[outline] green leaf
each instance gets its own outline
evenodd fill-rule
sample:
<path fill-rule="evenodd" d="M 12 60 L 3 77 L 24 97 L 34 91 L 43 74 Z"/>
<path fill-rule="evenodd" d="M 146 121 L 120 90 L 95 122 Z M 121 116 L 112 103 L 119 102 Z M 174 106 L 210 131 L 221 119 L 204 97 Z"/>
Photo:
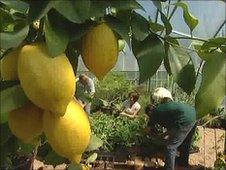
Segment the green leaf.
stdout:
<path fill-rule="evenodd" d="M 177 80 L 178 75 L 184 66 L 188 64 L 190 59 L 190 57 L 188 53 L 183 49 L 182 48 L 170 45 L 169 46 L 168 51 L 167 55 L 168 54 L 169 61 L 171 69 L 173 75 L 175 80 Z"/>
<path fill-rule="evenodd" d="M 152 0 L 153 3 L 158 10 L 162 12 L 162 5 L 161 1 Z"/>
<path fill-rule="evenodd" d="M 109 6 L 107 2 L 105 1 L 93 0 L 89 2 L 91 3 L 90 6 L 89 17 L 103 17 L 106 13 L 106 8 Z"/>
<path fill-rule="evenodd" d="M 29 30 L 29 26 L 25 26 L 25 27 L 18 31 L 6 33 L 0 33 L 1 41 L 0 39 L 1 48 L 6 49 L 13 48 L 11 47 L 16 47 L 25 39 L 27 35 Z"/>
<path fill-rule="evenodd" d="M 8 113 L 1 113 L 0 122 L 0 123 L 4 123 L 8 121 Z"/>
<path fill-rule="evenodd" d="M 143 41 L 136 41 L 134 38 L 132 41 L 133 52 L 138 62 L 139 68 L 140 77 L 139 82 L 141 83 L 145 81 L 149 78 L 153 76 L 158 69 L 161 64 L 163 59 L 165 55 L 164 51 L 164 47 L 160 39 L 155 35 L 150 35 Z"/>
<path fill-rule="evenodd" d="M 216 38 L 210 39 L 206 42 L 203 43 L 200 50 L 205 50 L 203 51 L 207 50 L 211 50 L 213 48 L 217 48 L 224 44 L 226 45 L 226 38 L 224 37 L 218 37 Z"/>
<path fill-rule="evenodd" d="M 92 25 L 94 25 L 94 23 L 92 22 L 88 22 L 80 24 L 75 24 L 71 25 L 70 34 L 70 41 L 77 41 L 81 39 L 84 34 L 85 36 L 85 33 L 89 30 Z"/>
<path fill-rule="evenodd" d="M 91 151 L 99 149 L 103 144 L 103 141 L 99 138 L 92 134 L 91 136 L 89 145 L 87 149 L 85 150 L 87 151 Z"/>
<path fill-rule="evenodd" d="M 68 58 L 73 68 L 75 74 L 76 74 L 78 65 L 78 58 L 80 54 L 79 53 L 77 49 L 75 49 L 74 44 L 70 44 L 70 46 L 69 44 L 65 53 Z"/>
<path fill-rule="evenodd" d="M 202 46 L 197 44 L 195 45 L 194 46 L 197 51 L 198 49 L 197 53 L 201 59 L 207 61 L 213 58 L 216 58 L 214 57 L 222 54 L 221 52 L 216 50 L 217 51 L 212 51 L 212 52 L 201 50 L 201 48 Z"/>
<path fill-rule="evenodd" d="M 0 24 L 1 22 L 0 28 L 1 32 L 6 31 L 7 31 L 7 27 L 14 22 L 12 15 L 7 11 L 1 8 L 0 9 Z"/>
<path fill-rule="evenodd" d="M 81 165 L 79 164 L 71 164 L 68 166 L 68 170 L 82 170 L 83 169 Z"/>
<path fill-rule="evenodd" d="M 8 113 L 13 110 L 17 108 L 22 106 L 28 102 L 28 98 L 26 96 L 24 92 L 20 86 L 14 86 L 9 88 L 8 88 L 2 91 L 1 92 L 1 114 L 6 113 Z"/>
<path fill-rule="evenodd" d="M 49 14 L 48 17 L 45 18 L 44 29 L 46 41 L 49 52 L 52 57 L 55 57 L 63 53 L 65 50 L 69 41 L 69 37 L 68 33 L 57 24 L 56 21 L 60 22 L 59 16 L 56 20 L 55 15 L 53 15 Z"/>
<path fill-rule="evenodd" d="M 180 7 L 183 9 L 183 16 L 184 20 L 192 32 L 194 29 L 198 24 L 198 19 L 189 12 L 188 5 L 184 2 L 180 2 L 173 4 Z"/>
<path fill-rule="evenodd" d="M 91 6 L 90 0 L 80 0 L 78 1 L 58 1 L 60 2 L 56 4 L 54 8 L 65 17 L 72 22 L 77 23 L 82 23 L 87 19 L 89 18 L 90 14 L 90 4 Z"/>
<path fill-rule="evenodd" d="M 98 155 L 97 153 L 94 153 L 88 157 L 86 161 L 86 164 L 92 163 L 97 159 Z"/>
<path fill-rule="evenodd" d="M 31 23 L 35 21 L 40 19 L 46 15 L 50 9 L 51 9 L 60 2 L 62 1 L 44 0 L 46 1 L 32 1 L 30 2 L 30 6 L 28 16 L 29 23 Z"/>
<path fill-rule="evenodd" d="M 161 11 L 161 19 L 164 24 L 164 25 L 166 29 L 166 34 L 169 35 L 172 31 L 172 27 L 170 23 L 169 19 L 167 19 L 167 18 Z"/>
<path fill-rule="evenodd" d="M 169 58 L 168 60 L 167 54 L 164 58 L 164 66 L 166 70 L 169 75 L 173 75 L 172 74 L 170 67 Z"/>
<path fill-rule="evenodd" d="M 135 12 L 133 12 L 131 18 L 131 26 L 134 37 L 135 38 L 139 41 L 143 41 L 149 34 L 149 24 L 147 20 L 142 16 L 139 14 Z"/>
<path fill-rule="evenodd" d="M 17 11 L 22 13 L 26 13 L 28 11 L 29 5 L 28 3 L 27 5 L 27 3 L 20 0 L 12 0 L 14 1 L 10 0 L 0 0 L 0 2 L 4 4 L 10 8 L 11 8 Z"/>
<path fill-rule="evenodd" d="M 153 32 L 157 32 L 162 31 L 164 30 L 164 26 L 158 23 L 150 22 L 149 23 L 150 28 Z"/>
<path fill-rule="evenodd" d="M 0 126 L 0 130 L 1 134 L 0 132 L 1 137 L 0 144 L 3 145 L 5 144 L 12 135 L 10 128 L 9 130 L 8 122 L 4 122 L 6 123 L 1 123 Z"/>
<path fill-rule="evenodd" d="M 166 44 L 171 45 L 169 44 L 179 46 L 180 45 L 178 40 L 170 36 L 166 36 L 165 38 L 166 40 Z"/>
<path fill-rule="evenodd" d="M 27 154 L 31 154 L 35 149 L 35 145 L 24 143 L 20 140 L 18 140 L 18 144 L 23 153 Z"/>
<path fill-rule="evenodd" d="M 179 47 L 173 46 L 170 45 L 167 52 L 170 66 L 170 69 L 174 79 L 181 88 L 189 95 L 194 88 L 195 86 L 195 72 L 193 64 L 190 64 L 191 60 L 191 58 L 188 52 L 185 50 Z"/>
<path fill-rule="evenodd" d="M 109 2 L 109 6 L 116 8 L 118 10 L 129 10 L 136 9 L 140 9 L 144 10 L 144 8 L 135 0 L 125 0 L 121 1 L 123 0 L 117 1 L 119 0 L 112 0 L 114 1 L 110 0 L 106 0 Z"/>
<path fill-rule="evenodd" d="M 220 49 L 222 52 L 226 53 L 226 46 L 221 46 Z"/>
<path fill-rule="evenodd" d="M 213 56 L 206 61 L 203 67 L 202 74 L 202 81 L 198 92 L 196 95 L 195 104 L 197 112 L 199 117 L 201 117 L 215 111 L 221 104 L 225 96 L 226 88 L 225 82 L 226 72 L 225 70 L 226 66 L 225 54 L 223 53 L 215 53 Z"/>
<path fill-rule="evenodd" d="M 129 27 L 131 26 L 131 18 L 132 10 L 124 10 L 122 11 L 118 11 L 116 14 L 116 16 L 118 19 Z"/>
<path fill-rule="evenodd" d="M 196 78 L 196 74 L 195 69 L 193 64 L 187 64 L 187 65 L 183 67 L 179 74 L 177 78 L 177 83 L 186 93 L 190 95 L 194 88 L 195 88 Z"/>
<path fill-rule="evenodd" d="M 109 15 L 105 17 L 105 20 L 110 27 L 116 32 L 126 41 L 129 46 L 130 44 L 129 30 L 129 26 L 123 22 L 119 19 L 115 17 Z"/>
<path fill-rule="evenodd" d="M 66 162 L 66 158 L 62 157 L 55 152 L 54 150 L 50 150 L 46 156 L 44 158 L 46 164 L 49 164 L 55 166 Z"/>
<path fill-rule="evenodd" d="M 10 80 L 8 81 L 2 81 L 0 82 L 1 90 L 2 91 L 8 88 L 19 84 L 19 81 L 15 80 Z"/>

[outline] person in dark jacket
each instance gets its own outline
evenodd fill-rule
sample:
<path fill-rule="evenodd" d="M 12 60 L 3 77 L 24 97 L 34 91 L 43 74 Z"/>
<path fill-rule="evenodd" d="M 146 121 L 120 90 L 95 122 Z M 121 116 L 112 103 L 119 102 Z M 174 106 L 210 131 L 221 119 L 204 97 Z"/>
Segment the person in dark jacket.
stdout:
<path fill-rule="evenodd" d="M 172 94 L 166 89 L 161 87 L 156 89 L 155 89 L 151 96 L 151 104 L 145 108 L 145 112 L 149 115 L 150 121 L 149 119 L 150 133 L 151 133 L 154 126 L 158 124 L 166 128 L 166 135 L 164 135 L 165 153 L 165 170 L 175 170 L 175 161 L 178 167 L 188 168 L 189 164 L 189 152 L 191 145 L 193 136 L 195 132 L 196 124 L 196 113 L 195 108 L 187 104 L 182 103 L 173 101 Z M 176 160 L 177 151 L 179 151 L 180 155 Z"/>

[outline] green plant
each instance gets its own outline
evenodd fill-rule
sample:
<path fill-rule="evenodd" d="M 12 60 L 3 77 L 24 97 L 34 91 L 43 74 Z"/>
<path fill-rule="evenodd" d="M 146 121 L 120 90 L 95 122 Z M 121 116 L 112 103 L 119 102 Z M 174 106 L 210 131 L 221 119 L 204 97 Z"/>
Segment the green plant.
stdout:
<path fill-rule="evenodd" d="M 146 116 L 142 114 L 136 118 L 135 119 L 131 119 L 126 117 L 106 114 L 99 112 L 96 113 L 90 116 L 91 124 L 93 133 L 103 141 L 103 147 L 101 147 L 105 150 L 110 151 L 114 150 L 117 146 L 126 147 L 130 147 L 135 145 L 139 145 L 142 143 L 142 139 L 146 136 L 143 131 L 144 129 L 147 125 L 147 121 L 148 121 Z"/>
<path fill-rule="evenodd" d="M 195 133 L 193 136 L 192 141 L 192 146 L 190 147 L 196 148 L 194 147 L 198 147 L 198 142 L 200 141 L 201 137 L 200 133 L 198 129 L 199 128 L 196 128 Z"/>
<path fill-rule="evenodd" d="M 214 170 L 225 170 L 226 164 L 226 155 L 222 153 L 220 153 L 217 155 L 217 159 L 214 164 Z"/>
<path fill-rule="evenodd" d="M 118 111 L 122 107 L 122 103 L 127 99 L 129 92 L 130 92 L 135 89 L 135 85 L 130 81 L 126 79 L 125 75 L 122 73 L 112 73 L 105 76 L 105 77 L 102 81 L 98 81 L 98 79 L 95 83 L 96 87 L 96 92 L 92 102 L 93 102 L 92 107 L 93 112 L 102 111 L 106 113 L 107 112 L 114 113 L 117 109 Z"/>

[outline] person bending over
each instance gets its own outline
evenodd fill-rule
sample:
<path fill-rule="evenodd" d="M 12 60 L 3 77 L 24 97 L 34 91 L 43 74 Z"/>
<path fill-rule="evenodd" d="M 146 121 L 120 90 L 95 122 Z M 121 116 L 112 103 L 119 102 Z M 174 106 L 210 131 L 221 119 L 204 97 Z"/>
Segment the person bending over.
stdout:
<path fill-rule="evenodd" d="M 163 138 L 164 138 L 165 154 L 165 170 L 175 170 L 175 161 L 177 166 L 183 168 L 188 168 L 189 164 L 189 152 L 192 142 L 192 138 L 195 132 L 196 124 L 196 113 L 195 108 L 187 104 L 182 103 L 173 101 L 172 94 L 166 89 L 161 87 L 156 89 L 155 89 L 151 96 L 151 105 L 147 106 L 145 110 L 149 117 L 149 129 L 151 135 L 152 129 L 156 124 L 158 124 L 166 128 L 166 133 Z M 179 151 L 180 155 L 176 160 L 177 151 Z"/>

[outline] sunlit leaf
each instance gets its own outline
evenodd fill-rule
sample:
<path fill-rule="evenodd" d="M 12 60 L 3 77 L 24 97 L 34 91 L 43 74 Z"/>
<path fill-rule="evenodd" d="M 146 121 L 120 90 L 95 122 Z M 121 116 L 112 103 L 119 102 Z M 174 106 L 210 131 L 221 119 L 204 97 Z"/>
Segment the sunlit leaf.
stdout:
<path fill-rule="evenodd" d="M 206 61 L 203 67 L 202 74 L 202 80 L 201 85 L 198 92 L 196 96 L 195 102 L 197 113 L 198 111 L 198 116 L 201 117 L 207 114 L 209 114 L 213 112 L 219 107 L 223 100 L 225 96 L 226 88 L 225 82 L 226 78 L 226 64 L 225 53 L 215 53 L 213 56 Z"/>
<path fill-rule="evenodd" d="M 99 138 L 92 134 L 91 136 L 89 145 L 87 149 L 85 150 L 87 151 L 91 151 L 99 149 L 103 144 L 103 141 Z"/>
<path fill-rule="evenodd" d="M 133 52 L 138 62 L 139 68 L 140 77 L 139 82 L 141 83 L 145 81 L 149 78 L 153 76 L 158 69 L 161 64 L 164 57 L 165 56 L 164 47 L 160 39 L 155 35 L 150 35 L 143 41 L 136 41 L 134 38 L 132 41 Z"/>
<path fill-rule="evenodd" d="M 142 16 L 139 14 L 135 12 L 133 12 L 131 16 L 131 26 L 134 37 L 135 38 L 139 41 L 143 41 L 149 34 L 149 24 L 147 20 Z"/>
<path fill-rule="evenodd" d="M 6 113 L 8 113 L 13 110 L 24 105 L 28 102 L 28 99 L 25 94 L 21 87 L 17 85 L 6 89 L 2 91 L 1 92 L 1 114 Z"/>
<path fill-rule="evenodd" d="M 169 61 L 170 69 L 174 79 L 181 88 L 188 94 L 190 94 L 193 90 L 195 86 L 195 82 L 196 82 L 194 65 L 192 63 L 191 57 L 187 51 L 179 47 L 174 46 L 170 45 L 167 52 Z"/>
<path fill-rule="evenodd" d="M 226 38 L 224 37 L 218 37 L 216 38 L 210 39 L 206 42 L 203 43 L 200 49 L 201 50 L 209 50 L 213 48 L 217 48 L 224 44 L 226 45 Z"/>
<path fill-rule="evenodd" d="M 86 161 L 87 164 L 90 163 L 94 162 L 97 158 L 98 156 L 98 154 L 96 153 L 94 153 L 88 157 Z"/>
<path fill-rule="evenodd" d="M 48 15 L 45 19 L 44 29 L 47 46 L 50 53 L 52 57 L 54 57 L 63 53 L 65 50 L 69 41 L 69 36 L 67 32 L 58 25 L 57 26 L 55 15 Z M 59 20 L 58 20 L 59 22 L 61 21 Z"/>
<path fill-rule="evenodd" d="M 198 44 L 194 45 L 195 49 L 197 50 L 197 54 L 198 54 L 200 58 L 206 61 L 210 60 L 211 58 L 215 58 L 213 57 L 223 54 L 218 50 L 217 50 L 210 52 L 201 50 L 202 45 L 201 47 L 201 45 L 196 45 Z"/>
<path fill-rule="evenodd" d="M 16 47 L 25 39 L 27 35 L 29 30 L 29 26 L 25 26 L 25 27 L 18 31 L 6 33 L 4 32 L 0 33 L 0 44 L 1 48 L 6 49 L 13 48 L 11 47 Z"/>
<path fill-rule="evenodd" d="M 180 7 L 183 9 L 183 14 L 184 20 L 192 32 L 194 29 L 198 24 L 198 19 L 189 12 L 188 5 L 184 2 L 180 2 L 173 4 Z"/>
<path fill-rule="evenodd" d="M 183 49 L 182 48 L 170 45 L 168 51 L 168 56 L 169 60 L 172 73 L 174 76 L 175 80 L 176 80 L 178 75 L 184 66 L 188 64 L 190 59 L 190 57 L 188 53 Z"/>

